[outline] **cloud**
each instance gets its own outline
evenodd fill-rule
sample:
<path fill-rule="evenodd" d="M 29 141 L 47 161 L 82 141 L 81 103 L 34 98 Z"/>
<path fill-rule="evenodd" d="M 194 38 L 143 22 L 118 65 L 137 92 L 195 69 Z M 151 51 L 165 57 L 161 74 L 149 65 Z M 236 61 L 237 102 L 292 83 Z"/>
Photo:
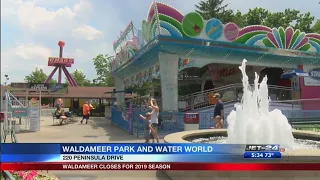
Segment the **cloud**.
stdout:
<path fill-rule="evenodd" d="M 82 25 L 84 26 L 78 27 L 72 30 L 72 33 L 73 37 L 81 39 L 90 40 L 98 39 L 99 38 L 103 37 L 103 32 L 100 31 L 96 29 L 91 26 L 87 25 Z"/>
<path fill-rule="evenodd" d="M 21 1 L 13 0 L 2 0 L 1 3 L 1 19 L 4 18 L 10 17 L 11 15 L 15 15 L 16 13 L 16 8 L 20 2 Z"/>
<path fill-rule="evenodd" d="M 3 27 L 6 27 L 2 33 L 2 37 L 1 62 L 1 78 L 3 78 L 3 73 L 8 73 L 11 81 L 23 81 L 24 77 L 37 67 L 43 68 L 44 72 L 48 74 L 52 71 L 53 67 L 47 67 L 47 62 L 48 56 L 58 56 L 58 49 L 57 42 L 63 39 L 66 43 L 63 56 L 75 59 L 75 63 L 72 67 L 67 69 L 71 72 L 77 69 L 82 69 L 89 79 L 93 79 L 96 75 L 92 60 L 99 53 L 113 55 L 112 43 L 126 27 L 129 21 L 133 21 L 137 29 L 141 27 L 141 21 L 146 18 L 147 11 L 153 0 L 144 0 L 138 5 L 131 0 L 114 1 L 65 0 L 1 0 L 1 21 Z M 193 1 L 199 0 L 191 0 L 187 2 L 180 0 L 174 1 L 164 0 L 164 2 L 176 7 L 184 13 L 191 12 L 194 8 Z"/>
<path fill-rule="evenodd" d="M 78 14 L 86 12 L 86 13 L 91 11 L 92 9 L 92 4 L 87 0 L 80 0 L 79 3 L 75 4 L 73 7 L 73 11 Z"/>
<path fill-rule="evenodd" d="M 51 49 L 48 48 L 40 45 L 34 44 L 30 44 L 32 43 L 27 44 L 19 43 L 16 47 L 8 49 L 7 50 L 2 52 L 1 55 L 1 59 L 2 59 L 1 63 L 3 63 L 5 65 L 10 65 L 14 63 L 15 62 L 11 60 L 17 58 L 22 59 L 22 61 L 16 64 L 20 65 L 24 65 L 24 61 L 25 62 L 28 64 L 31 62 L 36 62 L 40 59 L 46 59 L 50 56 L 52 55 Z M 16 68 L 17 66 L 13 67 Z"/>
<path fill-rule="evenodd" d="M 42 28 L 44 24 L 48 25 L 57 23 L 57 21 L 62 19 L 62 18 L 66 21 L 70 21 L 74 19 L 75 13 L 69 8 L 61 8 L 56 11 L 49 11 L 46 9 L 41 7 L 37 7 L 36 8 L 35 3 L 29 2 L 28 2 L 21 4 L 21 5 L 18 11 L 18 18 L 21 24 L 26 27 L 33 30 L 42 29 Z"/>
<path fill-rule="evenodd" d="M 85 27 L 85 30 L 91 31 L 89 37 L 91 38 L 99 35 L 99 30 L 97 30 L 93 27 L 88 28 L 86 24 L 81 23 L 81 17 L 85 14 L 89 12 L 92 6 L 88 0 L 80 0 L 75 4 L 71 7 L 66 6 L 53 9 L 43 7 L 38 5 L 39 0 L 33 1 L 11 0 L 1 0 L 2 10 L 1 18 L 7 20 L 11 21 L 16 22 L 24 29 L 31 32 L 35 36 L 43 35 L 44 36 L 50 34 L 51 37 L 56 38 L 60 37 L 67 34 L 71 34 L 73 29 L 79 28 L 80 29 Z"/>
<path fill-rule="evenodd" d="M 58 0 L 56 2 L 41 0 L 1 0 L 1 19 L 3 26 L 7 27 L 6 32 L 2 32 L 2 36 L 10 37 L 10 43 L 1 42 L 4 44 L 1 50 L 1 79 L 3 80 L 4 74 L 8 74 L 11 81 L 23 81 L 25 75 L 29 74 L 33 70 L 38 67 L 43 69 L 45 73 L 49 74 L 54 67 L 47 67 L 47 60 L 49 56 L 58 56 L 58 51 L 57 41 L 62 40 L 66 40 L 66 46 L 64 52 L 64 57 L 71 57 L 76 59 L 76 63 L 73 67 L 68 68 L 71 72 L 77 68 L 84 69 L 88 77 L 93 77 L 95 73 L 94 68 L 87 66 L 92 66 L 92 58 L 96 56 L 98 52 L 103 53 L 108 50 L 100 48 L 101 42 L 94 42 L 90 43 L 91 40 L 95 40 L 104 37 L 104 33 L 86 22 L 86 18 L 90 16 L 93 6 L 88 0 L 70 0 L 64 1 Z M 12 32 L 16 34 L 16 30 L 11 32 L 9 28 L 20 28 L 19 32 L 23 32 L 17 40 Z M 16 24 L 12 27 L 10 24 Z"/>
<path fill-rule="evenodd" d="M 33 30 L 41 29 L 44 24 L 54 24 L 58 20 L 64 19 L 64 21 L 69 21 L 73 19 L 75 15 L 75 12 L 71 11 L 73 10 L 67 7 L 61 8 L 60 8 L 54 11 L 51 11 L 43 7 L 37 6 L 36 7 L 36 2 L 32 1 L 12 0 L 3 0 L 3 5 L 2 3 L 3 11 L 2 17 L 5 18 L 13 20 L 17 20 L 23 27 L 28 29 Z"/>
<path fill-rule="evenodd" d="M 10 75 L 12 80 L 17 81 L 18 81 L 17 75 L 18 77 L 19 75 L 20 82 L 24 77 L 25 76 L 21 77 L 21 72 L 25 72 L 25 75 L 29 74 L 32 70 L 39 66 L 39 62 L 43 62 L 45 65 L 49 56 L 52 56 L 52 52 L 51 49 L 46 47 L 42 45 L 29 43 L 28 44 L 18 43 L 14 48 L 10 48 L 6 50 L 1 52 L 1 78 L 3 78 L 5 73 Z M 48 69 L 44 68 L 43 69 L 48 71 Z"/>
<path fill-rule="evenodd" d="M 12 54 L 16 55 L 27 60 L 32 60 L 37 57 L 42 58 L 46 58 L 52 55 L 51 50 L 51 49 L 39 45 L 28 43 L 30 44 L 17 44 L 19 45 L 15 48 L 10 50 Z"/>

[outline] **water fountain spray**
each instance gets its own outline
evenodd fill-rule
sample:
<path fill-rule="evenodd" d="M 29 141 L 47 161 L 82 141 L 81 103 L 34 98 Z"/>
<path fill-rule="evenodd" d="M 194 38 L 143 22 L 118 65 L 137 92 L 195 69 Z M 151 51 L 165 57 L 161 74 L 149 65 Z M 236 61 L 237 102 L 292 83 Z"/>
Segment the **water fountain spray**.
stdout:
<path fill-rule="evenodd" d="M 242 74 L 243 94 L 241 103 L 236 105 L 236 110 L 232 111 L 227 118 L 228 126 L 228 134 L 227 143 L 232 144 L 280 144 L 283 148 L 293 149 L 294 139 L 292 132 L 292 128 L 287 119 L 282 113 L 279 109 L 274 109 L 273 111 L 269 111 L 269 99 L 268 92 L 267 77 L 264 77 L 260 84 L 258 83 L 259 77 L 255 72 L 255 78 L 253 88 L 249 83 L 249 79 L 246 73 L 246 64 L 247 60 L 243 59 L 241 67 L 240 65 L 239 68 Z"/>

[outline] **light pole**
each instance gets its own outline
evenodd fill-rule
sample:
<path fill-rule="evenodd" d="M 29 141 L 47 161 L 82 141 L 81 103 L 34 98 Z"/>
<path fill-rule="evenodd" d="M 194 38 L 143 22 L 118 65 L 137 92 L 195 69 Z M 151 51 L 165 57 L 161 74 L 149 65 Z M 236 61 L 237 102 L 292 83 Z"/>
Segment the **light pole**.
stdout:
<path fill-rule="evenodd" d="M 7 86 L 7 82 L 9 79 L 8 75 L 5 75 L 5 84 L 4 82 L 5 86 Z"/>

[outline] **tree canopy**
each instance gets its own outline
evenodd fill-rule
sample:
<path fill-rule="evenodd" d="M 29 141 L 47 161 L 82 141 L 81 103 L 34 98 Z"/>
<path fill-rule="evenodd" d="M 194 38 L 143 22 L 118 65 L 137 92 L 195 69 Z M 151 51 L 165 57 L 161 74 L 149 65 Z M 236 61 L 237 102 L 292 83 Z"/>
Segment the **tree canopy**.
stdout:
<path fill-rule="evenodd" d="M 315 19 L 309 12 L 305 13 L 301 13 L 299 10 L 291 9 L 286 9 L 282 12 L 272 12 L 266 9 L 259 7 L 254 8 L 249 10 L 248 12 L 244 14 L 239 11 L 235 11 L 228 8 L 228 4 L 225 4 L 223 0 L 202 0 L 195 6 L 198 13 L 202 15 L 204 19 L 218 18 L 224 23 L 233 22 L 237 24 L 241 27 L 252 25 L 264 25 L 270 27 L 283 27 L 285 28 L 291 26 L 295 29 L 299 29 L 303 32 L 309 33 L 319 29 L 316 28 L 316 26 L 320 26 L 317 23 L 313 26 L 312 26 Z"/>
<path fill-rule="evenodd" d="M 197 12 L 202 15 L 203 18 L 207 20 L 212 18 L 213 17 L 217 18 L 224 22 L 229 20 L 224 18 L 229 17 L 226 15 L 230 15 L 230 11 L 226 11 L 226 9 L 228 6 L 228 4 L 223 4 L 223 0 L 201 0 L 198 5 L 195 5 L 196 9 L 196 13 Z"/>
<path fill-rule="evenodd" d="M 45 74 L 41 68 L 36 68 L 36 69 L 29 74 L 30 75 L 25 76 L 25 81 L 29 83 L 44 83 L 44 82 L 47 78 L 48 77 L 47 74 Z M 57 83 L 57 81 L 53 79 L 52 80 L 51 78 L 50 83 Z"/>
<path fill-rule="evenodd" d="M 93 61 L 98 78 L 96 80 L 95 78 L 95 83 L 102 85 L 109 86 L 113 86 L 115 85 L 115 81 L 111 74 L 112 68 L 111 60 L 113 59 L 113 56 L 109 56 L 108 54 L 104 55 L 102 54 L 100 54 L 93 58 Z"/>
<path fill-rule="evenodd" d="M 313 32 L 318 33 L 320 34 L 320 19 L 318 20 L 317 20 L 313 27 Z"/>
<path fill-rule="evenodd" d="M 85 74 L 80 70 L 76 69 L 75 71 L 71 73 L 71 75 L 76 82 L 78 86 L 91 86 L 91 84 L 90 80 L 88 80 Z M 67 79 L 65 80 L 68 84 L 69 83 Z"/>

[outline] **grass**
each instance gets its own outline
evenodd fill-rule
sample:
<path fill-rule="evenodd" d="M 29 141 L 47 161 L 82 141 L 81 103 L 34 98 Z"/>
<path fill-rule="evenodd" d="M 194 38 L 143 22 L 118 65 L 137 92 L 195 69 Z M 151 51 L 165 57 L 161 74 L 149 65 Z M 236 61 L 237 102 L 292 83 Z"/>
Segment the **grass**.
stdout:
<path fill-rule="evenodd" d="M 294 126 L 294 129 L 298 130 L 302 130 L 311 131 L 320 132 L 320 124 L 315 124 L 313 125 L 298 125 Z"/>

